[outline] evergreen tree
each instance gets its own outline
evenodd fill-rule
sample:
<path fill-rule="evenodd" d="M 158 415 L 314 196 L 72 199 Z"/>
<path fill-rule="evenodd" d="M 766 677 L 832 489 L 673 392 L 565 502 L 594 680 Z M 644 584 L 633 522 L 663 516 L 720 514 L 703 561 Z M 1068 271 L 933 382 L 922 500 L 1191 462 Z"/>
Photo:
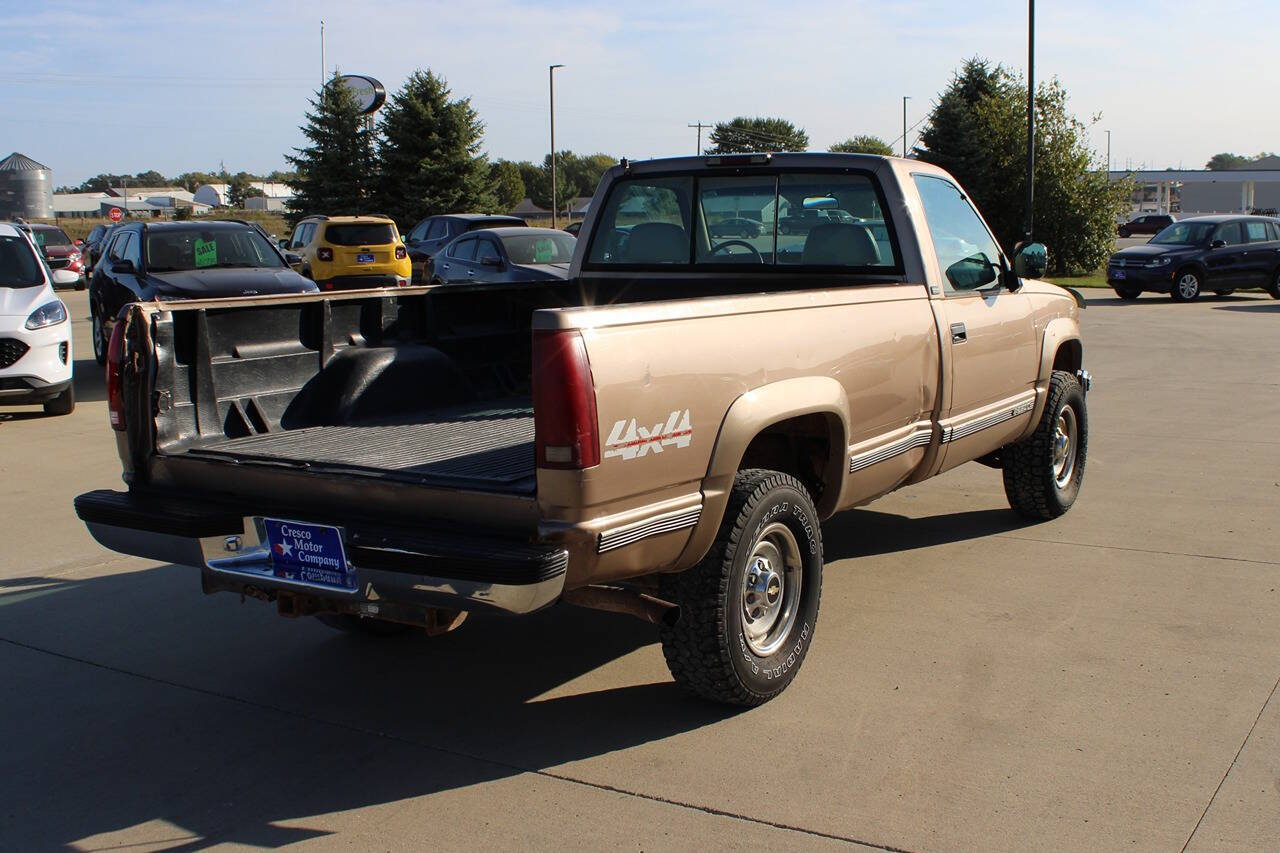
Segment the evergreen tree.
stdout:
<path fill-rule="evenodd" d="M 513 162 L 504 160 L 497 160 L 490 164 L 489 175 L 493 193 L 495 197 L 498 210 L 502 212 L 508 212 L 517 206 L 526 196 L 526 189 L 519 165 Z"/>
<path fill-rule="evenodd" d="M 977 117 L 976 108 L 979 102 L 996 94 L 1002 68 L 992 69 L 986 59 L 976 58 L 968 59 L 940 97 L 920 137 L 920 145 L 915 148 L 917 158 L 936 164 L 952 174 L 966 187 L 985 186 L 990 183 L 987 139 Z"/>
<path fill-rule="evenodd" d="M 806 151 L 809 144 L 808 136 L 803 129 L 797 128 L 790 122 L 780 118 L 751 117 L 737 117 L 728 122 L 717 123 L 709 136 L 711 147 L 706 150 L 710 154 L 750 152 Z"/>
<path fill-rule="evenodd" d="M 888 143 L 876 136 L 870 135 L 857 135 L 832 145 L 829 151 L 837 153 L 862 153 L 889 156 L 894 155 L 894 150 Z"/>
<path fill-rule="evenodd" d="M 295 150 L 296 156 L 286 154 L 286 160 L 296 169 L 296 176 L 287 182 L 296 195 L 288 202 L 287 217 L 291 224 L 310 214 L 351 215 L 370 211 L 370 177 L 372 162 L 370 139 L 356 101 L 350 90 L 338 83 L 336 75 L 311 102 L 306 124 L 301 128 L 310 145 Z"/>
<path fill-rule="evenodd" d="M 489 167 L 481 150 L 483 125 L 467 98 L 452 100 L 446 81 L 429 71 L 416 70 L 388 103 L 379 127 L 381 142 L 376 165 L 379 207 L 406 230 L 424 216 L 460 212 L 492 212 L 499 207 L 491 189 Z"/>

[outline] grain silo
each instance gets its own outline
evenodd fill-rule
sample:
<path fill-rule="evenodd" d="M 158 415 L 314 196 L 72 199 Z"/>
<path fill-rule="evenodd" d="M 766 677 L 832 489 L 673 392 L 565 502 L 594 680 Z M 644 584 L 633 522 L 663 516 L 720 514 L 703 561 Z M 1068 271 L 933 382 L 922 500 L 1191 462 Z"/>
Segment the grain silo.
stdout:
<path fill-rule="evenodd" d="M 49 168 L 15 151 L 0 163 L 0 219 L 22 218 L 29 219 L 54 217 L 52 172 Z"/>

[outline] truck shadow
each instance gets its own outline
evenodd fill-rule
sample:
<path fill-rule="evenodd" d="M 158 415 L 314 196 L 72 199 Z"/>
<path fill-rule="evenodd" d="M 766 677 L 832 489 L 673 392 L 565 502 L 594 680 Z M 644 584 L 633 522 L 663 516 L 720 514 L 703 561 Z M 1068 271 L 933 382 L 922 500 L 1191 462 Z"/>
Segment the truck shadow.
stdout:
<path fill-rule="evenodd" d="M 915 518 L 866 509 L 859 509 L 836 516 L 823 525 L 824 556 L 828 562 L 844 559 L 904 551 L 978 538 L 1024 528 L 1030 525 L 1009 509 L 984 509 Z"/>
<path fill-rule="evenodd" d="M 87 359 L 75 359 L 73 367 L 73 372 L 76 400 L 80 403 L 97 402 L 106 401 L 105 368 L 97 363 L 95 359 L 91 357 Z"/>
<path fill-rule="evenodd" d="M 311 619 L 281 620 L 267 605 L 200 593 L 194 569 L 167 566 L 73 582 L 29 576 L 0 587 L 0 670 L 7 672 L 8 694 L 0 709 L 9 767 L 0 788 L 6 807 L 0 819 L 0 848 L 45 850 L 131 829 L 130 839 L 156 825 L 168 849 L 199 849 L 217 843 L 275 847 L 330 833 L 307 818 L 449 792 L 468 798 L 477 818 L 504 805 L 465 789 L 668 738 L 723 721 L 737 712 L 685 696 L 668 678 L 652 627 L 627 617 L 561 606 L 523 619 L 474 614 L 460 630 L 442 637 L 369 638 L 335 633 Z M 641 656 L 624 670 L 593 672 L 639 649 Z M 423 801 L 423 826 L 431 826 L 430 811 L 459 808 L 434 799 Z"/>

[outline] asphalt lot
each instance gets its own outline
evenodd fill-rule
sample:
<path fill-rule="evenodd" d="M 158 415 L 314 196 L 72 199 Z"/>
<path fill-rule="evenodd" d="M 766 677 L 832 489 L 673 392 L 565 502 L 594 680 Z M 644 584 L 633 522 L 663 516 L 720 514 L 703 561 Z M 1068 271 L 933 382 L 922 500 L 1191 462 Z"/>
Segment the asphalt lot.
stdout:
<path fill-rule="evenodd" d="M 196 572 L 108 553 L 90 539 L 70 507 L 76 493 L 120 484 L 100 373 L 89 354 L 85 294 L 66 294 L 76 323 L 78 410 L 69 418 L 43 418 L 35 408 L 0 411 L 0 661 L 5 770 L 0 779 L 0 849 L 199 849 L 216 844 L 268 847 L 573 849 L 838 848 L 860 844 L 896 850 L 1020 849 L 1259 850 L 1280 848 L 1280 485 L 1280 385 L 1268 361 L 1280 333 L 1280 302 L 1254 294 L 1180 305 L 1153 294 L 1128 304 L 1095 289 L 1084 317 L 1086 366 L 1095 374 L 1087 480 L 1074 511 L 1051 524 L 1023 525 L 1008 511 L 997 472 L 972 464 L 825 524 L 828 561 L 816 644 L 799 678 L 778 701 L 740 713 L 685 699 L 670 681 L 650 627 L 626 617 L 560 607 L 522 620 L 475 616 L 454 635 L 377 641 L 340 636 L 312 620 L 281 620 L 266 605 L 200 594 Z"/>

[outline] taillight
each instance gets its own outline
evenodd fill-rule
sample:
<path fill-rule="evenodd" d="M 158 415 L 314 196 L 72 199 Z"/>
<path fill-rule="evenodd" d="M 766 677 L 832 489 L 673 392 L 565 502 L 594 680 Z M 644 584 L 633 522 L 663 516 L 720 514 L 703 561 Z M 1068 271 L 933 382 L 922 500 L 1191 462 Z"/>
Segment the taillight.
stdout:
<path fill-rule="evenodd" d="M 534 331 L 533 342 L 533 373 L 532 377 L 537 464 L 543 468 L 582 469 L 599 464 L 599 434 L 594 385 L 583 339 L 577 330 Z"/>
<path fill-rule="evenodd" d="M 333 259 L 333 250 L 328 247 L 321 247 L 317 249 L 316 255 L 318 260 L 324 262 L 331 262 Z"/>
<path fill-rule="evenodd" d="M 407 258 L 407 251 L 405 247 L 401 245 L 397 245 L 394 251 L 396 260 L 402 260 Z"/>
<path fill-rule="evenodd" d="M 121 379 L 124 356 L 124 336 L 126 321 L 122 315 L 114 324 L 107 352 L 106 377 L 107 398 L 110 422 L 113 429 L 123 432 L 127 429 Z"/>

